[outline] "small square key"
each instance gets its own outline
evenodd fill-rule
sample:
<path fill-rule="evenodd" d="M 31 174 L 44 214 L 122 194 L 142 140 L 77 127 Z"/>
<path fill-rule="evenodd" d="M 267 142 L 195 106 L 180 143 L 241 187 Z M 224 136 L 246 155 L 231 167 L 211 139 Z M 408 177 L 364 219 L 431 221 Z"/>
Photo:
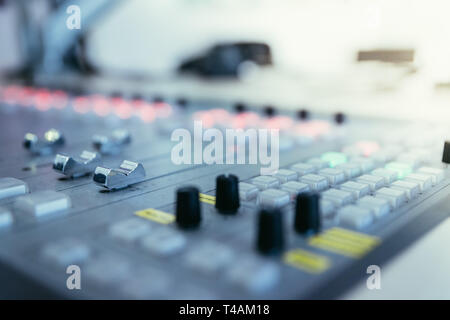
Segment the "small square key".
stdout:
<path fill-rule="evenodd" d="M 320 191 L 324 190 L 329 187 L 328 186 L 328 182 L 327 178 L 324 177 L 319 175 L 312 174 L 309 174 L 305 175 L 300 178 L 300 182 L 308 184 L 312 191 Z"/>
<path fill-rule="evenodd" d="M 71 202 L 69 197 L 63 193 L 49 190 L 37 192 L 27 195 L 21 196 L 17 198 L 14 204 L 15 209 L 18 213 L 18 215 L 21 219 L 25 219 L 40 218 L 57 212 L 59 213 L 64 211 L 71 207 Z"/>
<path fill-rule="evenodd" d="M 242 200 L 247 201 L 254 199 L 257 195 L 259 191 L 258 187 L 249 183 L 241 182 L 239 184 L 239 195 Z"/>
<path fill-rule="evenodd" d="M 372 171 L 371 174 L 373 175 L 382 177 L 385 181 L 386 184 L 389 184 L 397 180 L 398 174 L 396 171 L 392 170 L 379 168 Z"/>
<path fill-rule="evenodd" d="M 330 165 L 329 161 L 326 161 L 319 158 L 313 158 L 307 161 L 308 165 L 309 164 L 315 165 L 313 166 L 317 169 L 315 170 L 319 170 L 321 169 L 330 167 Z"/>
<path fill-rule="evenodd" d="M 320 212 L 322 217 L 326 218 L 330 218 L 332 217 L 335 210 L 335 205 L 332 201 L 324 199 L 320 199 Z"/>
<path fill-rule="evenodd" d="M 322 193 L 322 197 L 333 202 L 338 206 L 343 206 L 349 204 L 353 202 L 353 197 L 352 193 L 346 191 L 335 189 L 331 189 Z"/>
<path fill-rule="evenodd" d="M 301 182 L 291 181 L 288 182 L 283 184 L 282 184 L 280 188 L 281 190 L 289 192 L 291 196 L 291 198 L 295 197 L 297 194 L 307 192 L 310 190 L 309 185 Z"/>
<path fill-rule="evenodd" d="M 351 159 L 351 163 L 354 163 L 359 165 L 362 171 L 362 173 L 366 173 L 371 171 L 375 169 L 375 161 L 374 161 L 370 159 L 360 157 L 356 157 Z"/>
<path fill-rule="evenodd" d="M 268 189 L 259 193 L 257 199 L 257 204 L 264 206 L 270 206 L 268 207 L 278 208 L 282 207 L 287 204 L 288 204 L 291 198 L 289 193 L 285 191 L 276 189 Z"/>
<path fill-rule="evenodd" d="M 368 227 L 373 221 L 373 217 L 370 210 L 365 208 L 353 205 L 349 205 L 342 208 L 338 210 L 337 215 L 339 220 L 339 224 L 348 227 L 356 229 L 362 229 Z"/>
<path fill-rule="evenodd" d="M 367 184 L 369 185 L 371 191 L 373 192 L 384 186 L 385 186 L 385 181 L 383 177 L 366 174 L 361 176 L 356 179 L 356 182 Z"/>
<path fill-rule="evenodd" d="M 298 178 L 298 173 L 294 171 L 285 169 L 281 169 L 276 173 L 274 174 L 274 178 L 275 177 L 282 183 L 284 183 L 290 181 L 296 181 Z"/>
<path fill-rule="evenodd" d="M 5 228 L 10 226 L 13 222 L 13 217 L 10 211 L 5 208 L 0 207 L 0 228 Z"/>
<path fill-rule="evenodd" d="M 416 172 L 419 173 L 424 174 L 428 174 L 432 177 L 432 181 L 433 185 L 434 185 L 440 182 L 444 179 L 444 170 L 438 168 L 428 167 L 422 167 Z"/>
<path fill-rule="evenodd" d="M 345 181 L 346 178 L 343 170 L 332 168 L 326 168 L 321 170 L 320 170 L 318 174 L 327 178 L 330 185 L 334 186 L 341 183 Z"/>
<path fill-rule="evenodd" d="M 335 168 L 343 170 L 345 174 L 347 179 L 350 179 L 359 176 L 362 172 L 360 165 L 355 163 L 346 163 L 339 165 Z"/>
<path fill-rule="evenodd" d="M 409 181 L 397 181 L 393 183 L 392 183 L 390 187 L 390 188 L 402 190 L 406 192 L 406 195 L 409 201 L 415 198 L 419 194 L 420 190 L 419 184 L 415 182 Z"/>
<path fill-rule="evenodd" d="M 376 192 L 376 197 L 381 198 L 388 200 L 391 205 L 392 208 L 395 209 L 401 206 L 406 200 L 406 192 L 403 190 L 394 189 L 388 188 L 382 188 Z"/>
<path fill-rule="evenodd" d="M 314 173 L 317 171 L 315 166 L 313 164 L 303 163 L 298 163 L 293 165 L 292 165 L 290 169 L 298 173 L 300 176 L 308 174 Z"/>
<path fill-rule="evenodd" d="M 405 177 L 405 181 L 409 181 L 418 183 L 420 188 L 420 191 L 423 192 L 427 191 L 432 185 L 432 176 L 428 174 L 418 173 L 414 173 L 410 174 Z"/>
<path fill-rule="evenodd" d="M 19 195 L 23 195 L 29 192 L 29 190 L 28 186 L 24 181 L 14 178 L 8 177 L 4 177 L 6 178 L 0 178 L 0 199 L 17 196 Z"/>
<path fill-rule="evenodd" d="M 362 198 L 357 202 L 357 206 L 365 208 L 370 209 L 372 213 L 377 219 L 384 216 L 390 212 L 390 205 L 388 201 L 388 200 L 382 198 L 378 198 L 371 196 L 367 196 Z"/>
<path fill-rule="evenodd" d="M 370 191 L 370 188 L 368 184 L 357 182 L 352 181 L 348 181 L 341 185 L 340 188 L 342 190 L 351 192 L 353 195 L 355 200 L 364 196 L 368 195 Z"/>
<path fill-rule="evenodd" d="M 271 188 L 278 188 L 280 184 L 280 181 L 276 178 L 272 176 L 269 176 L 265 175 L 263 176 L 259 176 L 255 178 L 252 179 L 251 183 L 256 186 L 261 190 L 263 190 Z"/>

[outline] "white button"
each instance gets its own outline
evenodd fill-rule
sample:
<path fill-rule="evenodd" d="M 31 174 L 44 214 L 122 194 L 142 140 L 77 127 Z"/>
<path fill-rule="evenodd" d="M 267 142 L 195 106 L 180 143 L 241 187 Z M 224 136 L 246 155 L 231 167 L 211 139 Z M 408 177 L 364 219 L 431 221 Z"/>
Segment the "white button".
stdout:
<path fill-rule="evenodd" d="M 320 191 L 324 190 L 329 187 L 328 186 L 328 181 L 325 177 L 313 174 L 309 174 L 302 176 L 299 181 L 309 185 L 312 191 Z"/>
<path fill-rule="evenodd" d="M 12 197 L 25 194 L 29 192 L 29 190 L 28 186 L 25 182 L 18 179 L 13 178 L 9 177 L 4 177 L 6 178 L 0 178 L 0 199 L 9 198 L 7 197 Z"/>
<path fill-rule="evenodd" d="M 83 242 L 77 239 L 71 238 L 67 238 L 65 239 L 56 241 L 48 244 L 43 247 L 42 252 L 43 258 L 49 261 L 66 267 L 73 263 L 77 263 L 85 261 L 90 255 L 90 248 Z"/>
<path fill-rule="evenodd" d="M 444 170 L 438 168 L 426 167 L 421 167 L 418 171 L 418 173 L 425 174 L 429 174 L 432 178 L 433 185 L 434 184 L 436 184 L 440 182 L 444 179 Z"/>
<path fill-rule="evenodd" d="M 357 229 L 362 229 L 370 225 L 373 221 L 373 217 L 370 210 L 365 208 L 353 205 L 349 205 L 351 206 L 346 206 L 338 210 L 337 214 L 339 221 L 341 225 Z"/>
<path fill-rule="evenodd" d="M 329 200 L 324 199 L 320 199 L 320 208 L 321 216 L 325 218 L 329 218 L 332 216 L 335 209 L 335 206 L 333 202 Z"/>
<path fill-rule="evenodd" d="M 280 183 L 278 179 L 272 176 L 259 176 L 257 177 L 252 179 L 252 184 L 256 186 L 261 190 L 264 190 L 270 188 L 275 188 L 279 187 Z"/>
<path fill-rule="evenodd" d="M 150 231 L 151 227 L 142 219 L 135 218 L 131 218 L 126 220 L 121 221 L 114 224 L 110 227 L 109 232 L 112 237 L 116 239 L 124 242 L 129 243 L 133 242 Z"/>
<path fill-rule="evenodd" d="M 178 232 L 175 231 L 168 228 L 162 227 L 164 228 L 158 228 L 151 233 L 147 236 L 143 237 L 140 242 L 143 248 L 153 254 L 164 256 L 170 255 L 179 252 L 184 248 L 186 244 L 186 240 L 184 236 Z"/>
<path fill-rule="evenodd" d="M 373 192 L 382 187 L 385 186 L 385 181 L 383 177 L 376 176 L 367 174 L 366 174 L 357 178 L 356 181 L 360 183 L 364 183 L 369 185 L 371 191 Z"/>
<path fill-rule="evenodd" d="M 286 191 L 274 189 L 268 189 L 259 193 L 257 199 L 257 204 L 264 206 L 268 206 L 276 208 L 279 208 L 289 203 L 290 199 L 290 194 Z"/>
<path fill-rule="evenodd" d="M 319 171 L 319 175 L 323 176 L 327 178 L 330 185 L 332 186 L 336 185 L 345 181 L 345 174 L 343 170 L 332 168 L 326 168 Z"/>
<path fill-rule="evenodd" d="M 15 209 L 20 217 L 26 219 L 35 217 L 39 218 L 53 213 L 60 212 L 67 209 L 71 206 L 71 202 L 69 197 L 63 193 L 54 191 L 42 191 L 27 195 L 17 198 L 14 205 Z"/>
<path fill-rule="evenodd" d="M 431 188 L 432 184 L 432 176 L 428 174 L 418 173 L 411 173 L 405 177 L 405 181 L 409 181 L 418 183 L 420 187 L 420 191 L 423 192 Z"/>
<path fill-rule="evenodd" d="M 229 281 L 236 285 L 244 288 L 244 289 L 253 293 L 261 293 L 271 289 L 279 282 L 280 274 L 279 267 L 274 263 L 265 261 L 261 259 L 250 257 L 239 258 L 239 262 L 233 265 L 227 273 L 227 277 Z"/>
<path fill-rule="evenodd" d="M 389 184 L 396 180 L 398 176 L 398 174 L 396 171 L 387 169 L 379 168 L 380 169 L 376 169 L 371 172 L 372 175 L 379 176 L 383 178 L 386 184 Z"/>
<path fill-rule="evenodd" d="M 376 198 L 372 196 L 367 196 L 360 199 L 357 204 L 360 207 L 366 208 L 371 210 L 372 214 L 377 218 L 379 218 L 389 213 L 390 209 L 390 205 L 388 201 L 388 200 L 381 198 Z"/>
<path fill-rule="evenodd" d="M 355 163 L 346 163 L 339 165 L 335 168 L 343 170 L 347 179 L 350 179 L 359 176 L 362 172 L 360 165 Z"/>
<path fill-rule="evenodd" d="M 407 181 L 397 181 L 393 183 L 392 183 L 390 187 L 395 189 L 404 190 L 408 199 L 408 200 L 412 200 L 414 198 L 419 194 L 420 190 L 419 184 L 415 182 Z"/>
<path fill-rule="evenodd" d="M 351 159 L 351 163 L 354 163 L 359 165 L 363 173 L 366 173 L 371 171 L 375 169 L 375 163 L 373 160 L 365 158 L 356 157 Z"/>
<path fill-rule="evenodd" d="M 13 222 L 13 218 L 11 212 L 5 208 L 0 207 L 0 228 L 2 228 L 9 227 Z"/>
<path fill-rule="evenodd" d="M 335 189 L 331 189 L 322 193 L 322 197 L 327 200 L 329 200 L 333 202 L 338 206 L 343 206 L 349 204 L 353 201 L 353 197 L 352 193 L 346 191 Z"/>
<path fill-rule="evenodd" d="M 381 198 L 388 200 L 391 205 L 393 209 L 397 208 L 403 204 L 406 200 L 406 192 L 403 190 L 394 189 L 388 188 L 382 188 L 376 192 L 376 197 Z"/>
<path fill-rule="evenodd" d="M 314 165 L 314 166 L 316 169 L 317 170 L 325 168 L 328 168 L 330 166 L 328 161 L 323 160 L 320 158 L 313 158 L 307 161 L 307 163 Z"/>
<path fill-rule="evenodd" d="M 191 249 L 185 257 L 186 263 L 192 268 L 203 273 L 208 274 L 213 274 L 219 271 L 227 265 L 231 263 L 233 256 L 231 249 L 222 244 L 209 241 L 195 247 Z"/>
<path fill-rule="evenodd" d="M 102 285 L 106 285 L 117 284 L 118 281 L 121 281 L 131 276 L 130 272 L 131 268 L 130 264 L 123 257 L 123 255 L 107 254 L 102 254 L 102 255 L 88 259 L 82 269 L 82 275 L 84 271 L 84 273 L 89 279 L 94 281 Z"/>
<path fill-rule="evenodd" d="M 357 182 L 352 181 L 348 181 L 341 185 L 340 188 L 342 190 L 351 192 L 353 195 L 355 200 L 356 200 L 370 193 L 370 188 L 368 184 Z"/>
<path fill-rule="evenodd" d="M 281 190 L 289 192 L 291 196 L 291 198 L 296 196 L 297 194 L 307 192 L 310 190 L 309 185 L 304 183 L 292 181 L 289 181 L 289 182 L 282 184 L 280 188 Z"/>
<path fill-rule="evenodd" d="M 421 163 L 422 162 L 419 156 L 409 153 L 405 154 L 400 155 L 397 159 L 397 163 L 398 162 L 404 163 L 409 165 L 413 168 L 417 168 Z"/>
<path fill-rule="evenodd" d="M 239 194 L 241 199 L 245 201 L 248 201 L 253 199 L 256 198 L 257 194 L 258 194 L 259 190 L 256 186 L 248 183 L 242 182 L 240 182 L 239 185 Z"/>
<path fill-rule="evenodd" d="M 290 181 L 296 181 L 298 177 L 298 173 L 291 170 L 281 169 L 276 173 L 273 175 L 282 183 L 284 183 Z"/>
<path fill-rule="evenodd" d="M 298 164 L 294 164 L 290 169 L 296 172 L 300 175 L 304 175 L 316 172 L 316 168 L 313 164 L 301 163 L 296 163 Z"/>

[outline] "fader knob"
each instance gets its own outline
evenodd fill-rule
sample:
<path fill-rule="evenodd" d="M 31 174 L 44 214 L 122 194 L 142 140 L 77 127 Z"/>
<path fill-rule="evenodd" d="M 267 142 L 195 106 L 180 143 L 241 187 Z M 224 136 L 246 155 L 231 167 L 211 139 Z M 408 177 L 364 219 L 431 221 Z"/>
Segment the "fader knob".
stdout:
<path fill-rule="evenodd" d="M 277 209 L 273 209 L 265 208 L 260 211 L 258 216 L 257 235 L 257 248 L 259 252 L 266 255 L 270 255 L 279 254 L 283 250 L 284 244 L 284 236 L 283 227 L 282 212 Z"/>
<path fill-rule="evenodd" d="M 218 211 L 225 214 L 235 214 L 240 206 L 239 194 L 238 179 L 235 175 L 219 175 L 216 179 L 216 201 L 215 206 Z"/>
<path fill-rule="evenodd" d="M 201 212 L 199 198 L 199 190 L 194 187 L 182 187 L 177 190 L 176 215 L 176 221 L 179 227 L 186 229 L 199 227 L 201 220 Z"/>
<path fill-rule="evenodd" d="M 344 123 L 346 118 L 344 113 L 339 112 L 334 115 L 334 121 L 339 125 Z"/>
<path fill-rule="evenodd" d="M 445 163 L 449 164 L 450 162 L 450 141 L 445 141 L 444 144 L 443 154 L 442 158 L 442 162 Z"/>
<path fill-rule="evenodd" d="M 313 193 L 299 193 L 296 199 L 294 227 L 297 232 L 303 234 L 314 233 L 318 233 L 320 230 L 321 224 L 319 202 L 319 194 Z"/>
<path fill-rule="evenodd" d="M 299 118 L 301 120 L 307 120 L 309 117 L 309 111 L 305 109 L 302 109 L 297 112 L 298 119 Z"/>

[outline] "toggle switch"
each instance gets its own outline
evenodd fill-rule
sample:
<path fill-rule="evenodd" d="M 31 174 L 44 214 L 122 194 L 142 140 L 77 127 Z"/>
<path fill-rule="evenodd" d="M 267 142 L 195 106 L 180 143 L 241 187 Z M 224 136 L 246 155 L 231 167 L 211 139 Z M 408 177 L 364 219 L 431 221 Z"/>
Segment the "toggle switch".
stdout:
<path fill-rule="evenodd" d="M 120 167 L 116 169 L 112 169 L 98 166 L 95 170 L 93 179 L 95 183 L 108 189 L 113 190 L 122 189 L 134 184 L 141 182 L 145 179 L 146 175 L 145 170 L 142 164 L 126 160 L 124 160 L 120 166 Z"/>
<path fill-rule="evenodd" d="M 57 154 L 54 160 L 53 169 L 69 177 L 75 178 L 87 175 L 94 172 L 97 166 L 101 165 L 101 157 L 99 153 L 84 150 L 79 157 L 72 157 L 61 154 Z"/>
<path fill-rule="evenodd" d="M 64 137 L 63 137 L 62 133 L 55 129 L 51 129 L 44 133 L 44 137 L 40 139 L 36 134 L 31 133 L 27 133 L 24 138 L 23 146 L 33 154 L 38 155 L 48 155 L 54 153 L 56 149 L 64 145 L 65 141 Z"/>
<path fill-rule="evenodd" d="M 97 135 L 93 135 L 93 145 L 96 150 L 103 154 L 116 154 L 120 153 L 123 147 L 131 143 L 131 136 L 128 130 L 122 129 L 117 129 L 112 132 L 111 136 Z"/>

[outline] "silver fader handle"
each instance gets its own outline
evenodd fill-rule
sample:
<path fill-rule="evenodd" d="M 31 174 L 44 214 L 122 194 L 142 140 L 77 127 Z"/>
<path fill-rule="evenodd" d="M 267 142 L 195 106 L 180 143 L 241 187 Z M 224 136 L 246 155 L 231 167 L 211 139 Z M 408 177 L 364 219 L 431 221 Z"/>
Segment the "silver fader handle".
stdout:
<path fill-rule="evenodd" d="M 46 155 L 54 153 L 56 149 L 64 145 L 65 141 L 64 137 L 61 132 L 55 129 L 50 129 L 45 133 L 43 138 L 39 139 L 35 134 L 31 133 L 27 133 L 24 138 L 23 146 L 27 149 L 33 154 L 40 155 Z"/>
<path fill-rule="evenodd" d="M 97 167 L 95 170 L 94 176 L 93 178 L 94 182 L 101 186 L 111 190 L 122 189 L 134 184 L 138 183 L 144 180 L 146 176 L 146 172 L 142 164 L 126 160 L 124 160 L 118 169 L 113 169 L 102 167 Z"/>
<path fill-rule="evenodd" d="M 101 157 L 99 153 L 84 150 L 79 157 L 72 157 L 61 154 L 57 154 L 54 160 L 53 169 L 69 177 L 75 178 L 87 175 L 92 173 L 96 170 L 94 169 L 101 164 Z"/>
<path fill-rule="evenodd" d="M 93 136 L 93 145 L 96 150 L 103 154 L 119 154 L 123 147 L 131 143 L 131 136 L 128 130 L 122 129 L 117 129 L 112 132 L 111 136 L 97 135 Z"/>

